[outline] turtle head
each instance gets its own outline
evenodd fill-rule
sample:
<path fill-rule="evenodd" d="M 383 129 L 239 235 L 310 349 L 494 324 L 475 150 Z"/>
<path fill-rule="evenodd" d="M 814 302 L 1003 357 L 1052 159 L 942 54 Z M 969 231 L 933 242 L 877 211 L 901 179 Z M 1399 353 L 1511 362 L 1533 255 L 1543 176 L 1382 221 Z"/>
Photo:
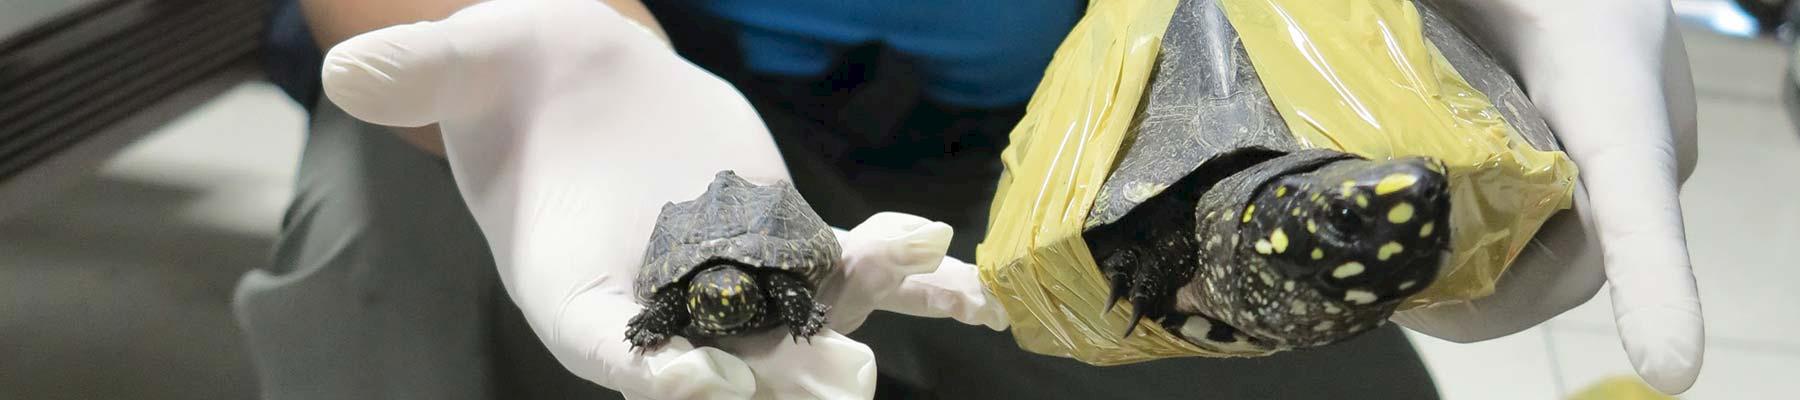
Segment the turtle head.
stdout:
<path fill-rule="evenodd" d="M 1212 240 L 1232 255 L 1229 261 L 1243 268 L 1201 270 L 1192 284 L 1177 294 L 1177 311 L 1208 317 L 1169 321 L 1188 338 L 1217 345 L 1263 343 L 1278 347 L 1313 347 L 1343 340 L 1383 324 L 1402 300 L 1432 284 L 1448 251 L 1450 189 L 1441 163 L 1426 159 L 1371 160 L 1356 158 L 1334 161 L 1314 169 L 1278 176 L 1259 184 L 1239 215 L 1230 215 L 1238 232 L 1229 242 Z"/>
<path fill-rule="evenodd" d="M 1353 306 L 1394 302 L 1418 292 L 1434 281 L 1448 247 L 1449 184 L 1440 162 L 1423 158 L 1405 158 L 1390 160 L 1351 159 L 1332 163 L 1313 171 L 1281 177 L 1261 188 L 1250 204 L 1258 209 L 1240 229 L 1250 244 L 1253 257 L 1266 257 L 1270 268 L 1287 280 L 1310 284 L 1331 297 Z"/>
<path fill-rule="evenodd" d="M 707 268 L 696 274 L 688 284 L 686 305 L 694 325 L 704 331 L 721 333 L 738 331 L 748 327 L 755 318 L 763 313 L 765 304 L 763 292 L 752 275 L 735 266 L 729 265 L 718 265 Z"/>

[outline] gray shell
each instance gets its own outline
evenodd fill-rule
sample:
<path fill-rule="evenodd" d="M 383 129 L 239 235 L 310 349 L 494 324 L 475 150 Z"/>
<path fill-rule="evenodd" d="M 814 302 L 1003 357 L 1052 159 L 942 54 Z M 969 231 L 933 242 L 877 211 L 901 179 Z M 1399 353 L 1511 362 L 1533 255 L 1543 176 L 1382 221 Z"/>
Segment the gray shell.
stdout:
<path fill-rule="evenodd" d="M 1242 165 L 1214 165 L 1224 155 L 1251 148 L 1290 152 L 1300 149 L 1258 77 L 1238 35 L 1215 0 L 1184 0 L 1178 5 L 1163 38 L 1157 64 L 1146 91 L 1146 100 L 1135 118 L 1133 131 L 1111 175 L 1104 183 L 1086 222 L 1089 229 L 1115 222 L 1132 209 L 1198 169 L 1209 166 L 1240 170 Z M 1561 150 L 1555 138 L 1512 75 L 1426 1 L 1417 1 L 1425 34 L 1473 87 L 1487 95 L 1508 122 L 1539 150 Z M 1195 182 L 1210 186 L 1213 182 Z"/>
<path fill-rule="evenodd" d="M 636 284 L 636 295 L 640 301 L 649 301 L 657 290 L 679 282 L 702 267 L 725 261 L 757 269 L 786 270 L 802 275 L 814 289 L 837 268 L 841 253 L 841 247 L 833 231 L 788 181 L 766 186 L 757 186 L 741 178 L 731 171 L 721 171 L 701 196 L 693 200 L 668 204 L 663 207 L 653 230 Z"/>

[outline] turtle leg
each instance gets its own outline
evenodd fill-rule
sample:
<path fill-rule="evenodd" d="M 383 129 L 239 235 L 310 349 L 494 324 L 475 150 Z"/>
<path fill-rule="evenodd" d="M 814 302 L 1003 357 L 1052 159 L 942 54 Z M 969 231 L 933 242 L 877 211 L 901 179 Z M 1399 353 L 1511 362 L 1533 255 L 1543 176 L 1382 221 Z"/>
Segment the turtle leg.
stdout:
<path fill-rule="evenodd" d="M 1125 298 L 1132 303 L 1134 316 L 1124 335 L 1130 335 L 1143 319 L 1162 320 L 1172 310 L 1176 291 L 1190 280 L 1195 272 L 1197 258 L 1192 233 L 1176 229 L 1161 232 L 1143 246 L 1155 246 L 1151 249 L 1138 248 L 1133 250 L 1144 250 L 1145 256 L 1133 256 L 1131 260 L 1135 266 L 1129 270 L 1129 282 Z M 1118 296 L 1118 281 L 1114 280 L 1114 297 Z"/>
<path fill-rule="evenodd" d="M 778 320 L 787 326 L 796 341 L 805 337 L 810 343 L 810 337 L 818 332 L 824 325 L 829 306 L 815 302 L 813 298 L 814 292 L 798 276 L 784 272 L 768 272 L 763 282 L 767 283 L 767 297 L 771 304 L 770 310 Z"/>
<path fill-rule="evenodd" d="M 1109 311 L 1123 299 L 1132 303 L 1134 315 L 1124 334 L 1129 336 L 1143 318 L 1160 319 L 1172 305 L 1174 292 L 1191 277 L 1192 268 L 1180 268 L 1179 255 L 1171 255 L 1169 251 L 1146 251 L 1151 256 L 1140 256 L 1139 248 L 1125 248 L 1117 251 L 1101 262 L 1101 270 L 1111 283 L 1111 293 L 1107 307 Z M 1182 274 L 1183 269 L 1190 273 Z"/>
<path fill-rule="evenodd" d="M 652 302 L 639 313 L 628 321 L 625 340 L 631 343 L 634 351 L 656 348 L 667 342 L 670 337 L 680 332 L 690 323 L 689 311 L 683 302 L 686 297 L 686 288 L 679 285 L 661 289 L 655 296 Z"/>
<path fill-rule="evenodd" d="M 1111 285 L 1111 292 L 1106 308 L 1109 312 L 1120 300 L 1128 297 L 1131 291 L 1132 283 L 1132 275 L 1138 259 L 1136 252 L 1131 249 L 1122 249 L 1109 256 L 1104 260 L 1100 262 L 1100 269 Z"/>

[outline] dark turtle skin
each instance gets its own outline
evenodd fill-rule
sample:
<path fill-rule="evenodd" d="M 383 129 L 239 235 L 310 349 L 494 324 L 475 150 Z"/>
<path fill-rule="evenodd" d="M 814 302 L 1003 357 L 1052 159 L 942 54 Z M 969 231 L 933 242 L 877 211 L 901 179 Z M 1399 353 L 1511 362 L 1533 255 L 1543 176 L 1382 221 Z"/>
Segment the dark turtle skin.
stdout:
<path fill-rule="evenodd" d="M 714 338 L 740 335 L 784 324 L 794 339 L 809 338 L 823 328 L 829 306 L 813 301 L 820 284 L 838 268 L 842 249 L 833 232 L 788 181 L 759 187 L 728 171 L 721 171 L 700 198 L 664 205 L 653 230 L 643 264 L 636 281 L 636 296 L 645 309 L 629 321 L 625 336 L 635 349 L 655 349 L 671 337 Z"/>
<path fill-rule="evenodd" d="M 1128 301 L 1136 317 L 1124 333 L 1128 334 L 1146 319 L 1199 346 L 1214 350 L 1277 350 L 1321 346 L 1346 340 L 1384 324 L 1404 298 L 1422 291 L 1436 279 L 1449 252 L 1451 193 L 1443 164 L 1430 158 L 1369 159 L 1353 154 L 1304 146 L 1293 136 L 1262 85 L 1238 35 L 1215 0 L 1183 0 L 1176 8 L 1130 137 L 1091 209 L 1083 236 L 1113 291 L 1109 307 Z M 1510 74 L 1430 6 L 1418 1 L 1426 35 L 1473 87 L 1490 97 L 1502 117 L 1539 150 L 1556 150 L 1554 137 Z"/>

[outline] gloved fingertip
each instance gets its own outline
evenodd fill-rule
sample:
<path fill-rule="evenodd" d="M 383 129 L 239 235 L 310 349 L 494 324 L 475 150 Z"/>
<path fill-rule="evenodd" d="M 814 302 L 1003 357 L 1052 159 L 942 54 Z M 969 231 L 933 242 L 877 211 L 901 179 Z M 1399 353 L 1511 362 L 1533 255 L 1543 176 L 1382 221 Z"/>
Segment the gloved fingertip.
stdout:
<path fill-rule="evenodd" d="M 327 98 L 353 117 L 375 124 L 403 127 L 419 127 L 438 122 L 440 104 L 449 96 L 444 87 L 451 83 L 447 72 L 454 61 L 451 45 L 431 21 L 385 28 L 353 37 L 333 47 L 325 56 L 321 76 L 324 92 Z"/>
<path fill-rule="evenodd" d="M 1654 388 L 1667 394 L 1673 395 L 1685 392 L 1695 383 L 1704 361 L 1704 327 L 1697 309 L 1690 311 L 1675 307 L 1666 307 L 1653 309 L 1638 309 L 1617 318 L 1621 339 L 1634 368 L 1643 379 Z"/>
<path fill-rule="evenodd" d="M 904 251 L 896 255 L 898 261 L 903 265 L 920 267 L 916 272 L 928 272 L 935 268 L 937 263 L 947 252 L 954 234 L 953 228 L 941 222 L 932 222 L 909 231 L 902 239 Z"/>
<path fill-rule="evenodd" d="M 864 223 L 859 225 L 878 225 L 889 226 L 899 230 L 904 231 L 915 229 L 921 226 L 935 222 L 927 218 L 905 213 L 888 211 L 875 214 L 866 219 Z"/>

